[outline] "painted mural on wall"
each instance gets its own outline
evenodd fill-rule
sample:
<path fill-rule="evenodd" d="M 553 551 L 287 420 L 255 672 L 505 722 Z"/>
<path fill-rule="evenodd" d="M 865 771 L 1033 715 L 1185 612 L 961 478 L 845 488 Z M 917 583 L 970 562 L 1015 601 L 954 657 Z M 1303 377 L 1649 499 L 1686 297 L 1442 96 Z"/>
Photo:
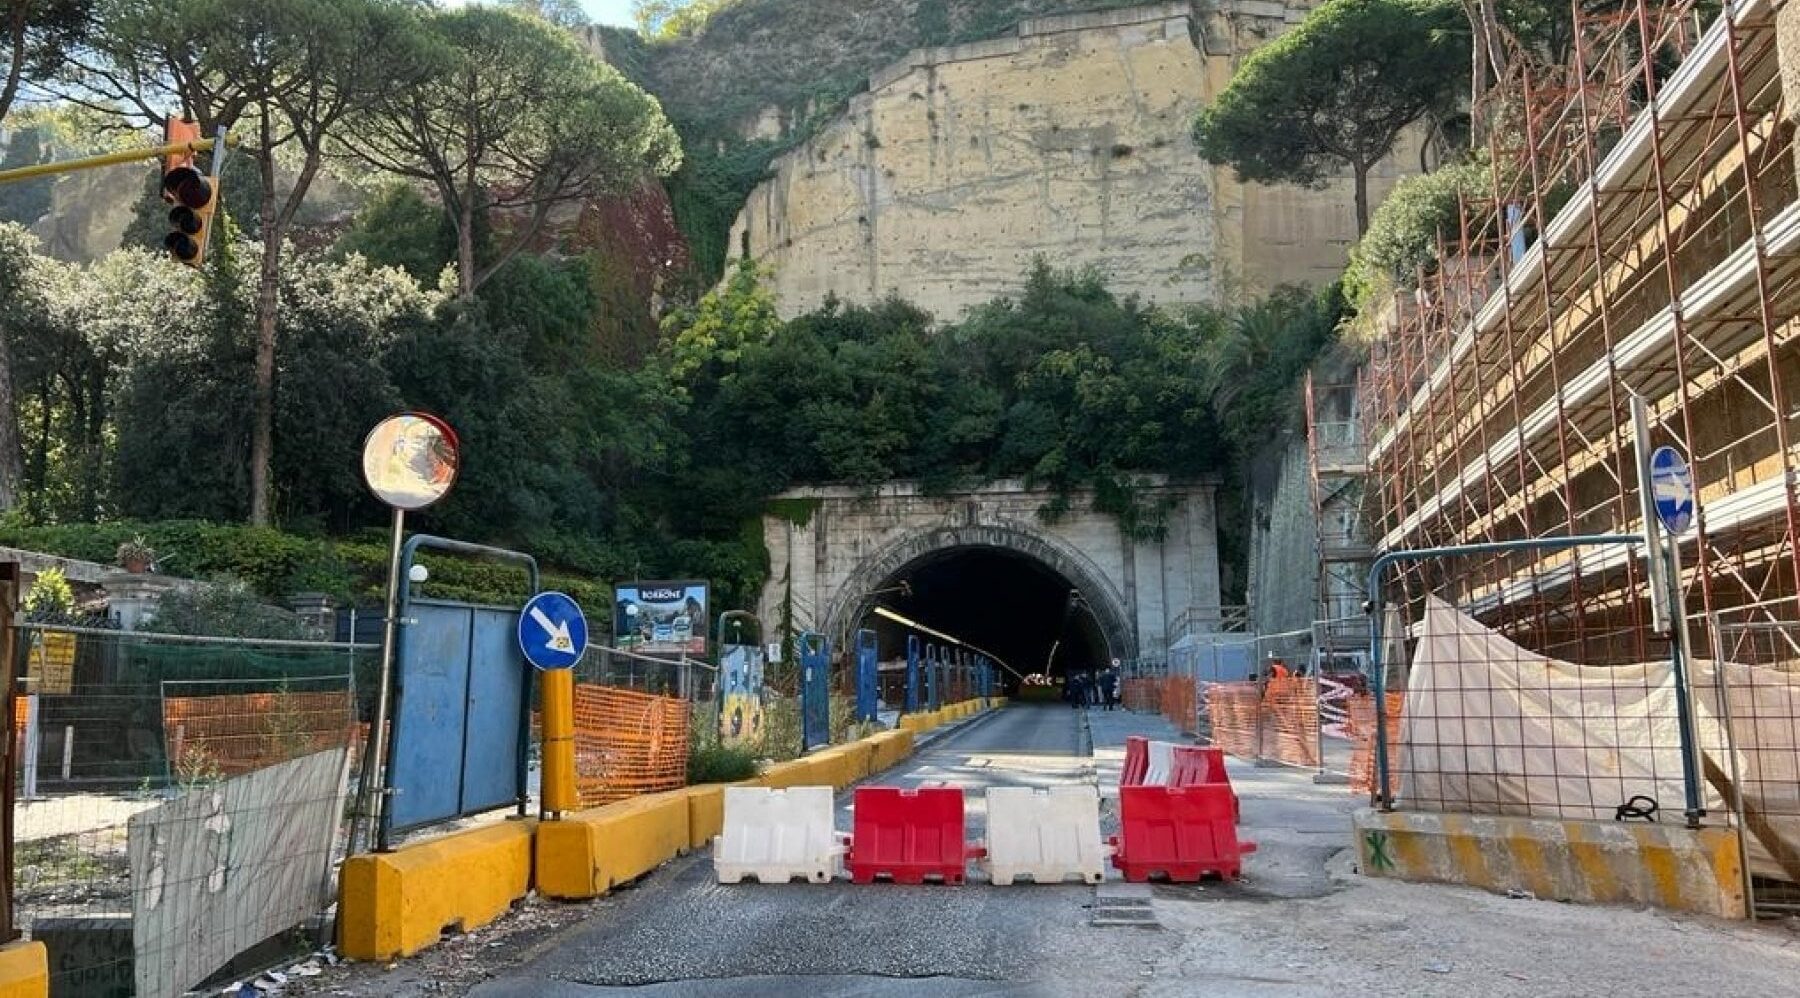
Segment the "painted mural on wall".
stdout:
<path fill-rule="evenodd" d="M 756 747 L 761 745 L 764 728 L 764 709 L 761 697 L 764 669 L 764 652 L 759 647 L 735 645 L 724 647 L 720 660 L 719 693 L 720 702 L 719 735 L 722 743 L 729 746 Z"/>

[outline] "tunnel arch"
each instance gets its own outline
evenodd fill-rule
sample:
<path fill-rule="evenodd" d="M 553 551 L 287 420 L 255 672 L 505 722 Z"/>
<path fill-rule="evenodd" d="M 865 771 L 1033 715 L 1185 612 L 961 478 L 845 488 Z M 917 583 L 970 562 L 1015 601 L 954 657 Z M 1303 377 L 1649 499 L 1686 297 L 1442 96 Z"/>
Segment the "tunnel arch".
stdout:
<path fill-rule="evenodd" d="M 1104 572 L 1078 549 L 1058 539 L 1008 526 L 986 524 L 942 527 L 916 531 L 896 539 L 862 560 L 832 596 L 824 615 L 825 631 L 839 647 L 846 647 L 851 634 L 881 601 L 874 593 L 887 582 L 916 565 L 960 551 L 993 550 L 1031 561 L 1064 579 L 1086 602 L 1113 657 L 1130 658 L 1137 647 L 1135 632 L 1124 598 L 1108 581 Z"/>

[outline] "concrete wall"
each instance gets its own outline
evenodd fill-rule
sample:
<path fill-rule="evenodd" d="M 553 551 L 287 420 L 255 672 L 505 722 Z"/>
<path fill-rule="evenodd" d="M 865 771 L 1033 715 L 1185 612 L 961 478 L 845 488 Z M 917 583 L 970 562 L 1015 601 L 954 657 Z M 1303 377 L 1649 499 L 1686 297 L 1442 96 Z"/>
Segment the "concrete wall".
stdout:
<path fill-rule="evenodd" d="M 1782 92 L 1785 107 L 1789 121 L 1800 121 L 1800 5 L 1784 2 L 1775 13 L 1778 59 Z M 1797 176 L 1800 176 L 1800 143 L 1795 148 Z"/>
<path fill-rule="evenodd" d="M 894 483 L 868 493 L 850 488 L 805 488 L 783 494 L 771 509 L 806 509 L 807 516 L 771 513 L 764 516 L 764 533 L 772 569 L 758 609 L 764 621 L 777 621 L 791 586 L 794 627 L 817 629 L 841 641 L 867 608 L 869 594 L 912 561 L 937 551 L 966 546 L 1001 547 L 1039 560 L 1083 591 L 1115 649 L 1130 649 L 1125 655 L 1161 655 L 1170 623 L 1189 608 L 1218 609 L 1220 598 L 1213 483 L 1170 484 L 1159 479 L 1141 490 L 1146 501 L 1175 500 L 1165 536 L 1159 542 L 1127 538 L 1113 516 L 1092 510 L 1092 494 L 1074 493 L 1069 513 L 1054 523 L 1043 523 L 1037 512 L 1054 497 L 1016 481 L 1001 481 L 975 490 L 943 496 L 925 495 L 912 483 Z"/>
<path fill-rule="evenodd" d="M 1197 157 L 1190 134 L 1193 115 L 1226 85 L 1241 57 L 1301 18 L 1311 3 L 1224 0 L 1212 6 L 1171 3 L 1026 21 L 1012 34 L 968 45 L 919 50 L 870 78 L 869 90 L 821 132 L 775 162 L 775 176 L 752 192 L 733 230 L 731 249 L 774 267 L 772 284 L 784 315 L 811 310 L 829 295 L 859 303 L 897 294 L 946 319 L 1017 286 L 1035 255 L 1062 267 L 1097 266 L 1118 290 L 1161 302 L 1210 302 L 1229 286 L 1257 290 L 1287 282 L 1318 284 L 1337 277 L 1356 234 L 1349 181 L 1332 179 L 1321 189 L 1241 185 L 1228 167 L 1213 167 Z M 1375 203 L 1418 159 L 1410 143 L 1377 169 L 1371 193 Z"/>

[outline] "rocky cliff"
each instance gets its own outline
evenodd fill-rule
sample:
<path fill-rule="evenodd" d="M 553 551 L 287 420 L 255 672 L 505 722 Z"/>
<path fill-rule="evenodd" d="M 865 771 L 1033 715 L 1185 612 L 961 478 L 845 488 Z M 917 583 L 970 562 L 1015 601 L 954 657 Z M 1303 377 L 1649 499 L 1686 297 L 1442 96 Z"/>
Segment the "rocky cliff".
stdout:
<path fill-rule="evenodd" d="M 1096 266 L 1122 291 L 1169 303 L 1215 300 L 1226 289 L 1262 290 L 1280 283 L 1323 284 L 1339 275 L 1356 232 L 1347 177 L 1316 190 L 1248 185 L 1197 158 L 1189 132 L 1192 116 L 1227 83 L 1239 59 L 1305 15 L 1310 1 L 1222 0 L 1215 5 L 1164 3 L 1029 19 L 994 38 L 955 46 L 918 49 L 874 74 L 846 108 L 773 163 L 773 175 L 752 190 L 731 232 L 729 252 L 767 263 L 784 313 L 802 313 L 830 296 L 863 303 L 895 293 L 945 318 L 1015 287 L 1035 255 L 1061 266 Z M 743 121 L 751 136 L 778 137 L 794 129 L 794 109 L 771 106 Z M 1417 156 L 1405 148 L 1377 171 L 1371 196 L 1378 200 Z"/>

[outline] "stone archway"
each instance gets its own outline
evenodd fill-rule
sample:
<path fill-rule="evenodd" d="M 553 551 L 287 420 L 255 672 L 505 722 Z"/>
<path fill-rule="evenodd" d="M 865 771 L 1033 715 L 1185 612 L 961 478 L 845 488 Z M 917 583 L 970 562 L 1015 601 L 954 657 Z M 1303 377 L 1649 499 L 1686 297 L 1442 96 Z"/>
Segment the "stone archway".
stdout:
<path fill-rule="evenodd" d="M 822 616 L 826 632 L 839 647 L 845 647 L 851 631 L 871 612 L 878 601 L 870 594 L 909 566 L 931 556 L 961 549 L 987 548 L 1000 550 L 1036 561 L 1068 581 L 1092 609 L 1103 638 L 1113 657 L 1132 657 L 1138 645 L 1124 597 L 1108 581 L 1104 572 L 1079 550 L 1060 540 L 1001 525 L 941 526 L 908 534 L 862 560 L 832 596 Z"/>

